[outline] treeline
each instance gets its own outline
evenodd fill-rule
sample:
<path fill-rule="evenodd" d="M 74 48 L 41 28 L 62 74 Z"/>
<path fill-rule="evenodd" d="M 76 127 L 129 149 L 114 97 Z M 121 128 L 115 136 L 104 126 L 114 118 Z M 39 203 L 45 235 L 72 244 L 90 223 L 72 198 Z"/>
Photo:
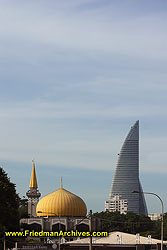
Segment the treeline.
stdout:
<path fill-rule="evenodd" d="M 23 198 L 23 199 L 20 198 L 16 191 L 16 185 L 10 181 L 10 178 L 8 177 L 6 172 L 0 166 L 0 233 L 2 233 L 6 231 L 18 231 L 19 229 L 19 222 L 20 218 L 27 217 L 28 217 L 28 206 L 27 199 Z"/>
<path fill-rule="evenodd" d="M 98 212 L 93 214 L 94 217 L 97 217 L 101 219 L 101 231 L 105 231 L 109 232 L 118 231 L 122 232 L 135 234 L 140 233 L 141 236 L 146 236 L 151 235 L 153 239 L 154 238 L 160 239 L 161 235 L 161 220 L 155 221 L 151 221 L 151 219 L 147 216 L 134 214 L 136 213 L 129 212 L 125 215 L 126 214 L 121 214 L 118 212 L 102 212 L 98 213 Z M 167 240 L 167 213 L 165 213 L 164 218 L 164 240 Z"/>

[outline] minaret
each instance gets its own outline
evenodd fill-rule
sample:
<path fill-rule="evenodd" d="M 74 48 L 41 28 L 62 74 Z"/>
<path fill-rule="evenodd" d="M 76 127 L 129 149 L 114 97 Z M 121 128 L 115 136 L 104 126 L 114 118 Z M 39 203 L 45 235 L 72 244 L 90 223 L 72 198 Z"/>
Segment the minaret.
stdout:
<path fill-rule="evenodd" d="M 36 175 L 35 168 L 35 163 L 33 159 L 32 163 L 33 161 L 33 166 L 32 171 L 30 183 L 29 187 L 30 189 L 26 194 L 28 198 L 28 214 L 30 217 L 34 217 L 38 216 L 36 214 L 36 207 L 39 200 L 39 198 L 41 195 L 42 194 L 38 191 L 37 187 L 38 188 Z"/>

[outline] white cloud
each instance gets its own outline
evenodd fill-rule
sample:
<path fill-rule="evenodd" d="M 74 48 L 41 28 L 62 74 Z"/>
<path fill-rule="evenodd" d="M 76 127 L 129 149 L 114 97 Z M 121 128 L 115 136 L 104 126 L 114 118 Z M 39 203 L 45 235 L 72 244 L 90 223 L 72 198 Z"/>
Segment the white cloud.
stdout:
<path fill-rule="evenodd" d="M 0 112 L 0 117 L 11 120 L 14 119 L 21 120 L 28 119 L 35 120 L 46 119 L 50 119 L 54 120 L 59 119 L 59 120 L 63 119 L 67 120 L 78 119 L 84 118 L 83 119 L 97 118 L 101 119 L 110 118 L 115 119 L 127 117 L 135 119 L 135 118 L 139 117 L 143 118 L 148 117 L 152 118 L 153 117 L 164 117 L 164 111 L 161 107 L 162 105 L 153 104 L 146 106 L 145 103 L 141 104 L 134 103 L 134 105 L 128 104 L 119 103 L 113 104 L 107 108 L 106 105 L 102 106 L 100 102 L 99 106 L 98 103 L 93 104 L 89 103 L 67 102 L 63 101 L 53 102 L 31 101 L 33 102 L 21 102 L 16 104 L 11 104 L 5 107 L 5 105 L 1 103 Z"/>
<path fill-rule="evenodd" d="M 128 118 L 129 120 L 134 121 L 141 117 L 144 119 L 159 117 L 163 118 L 164 112 L 159 113 L 160 108 L 156 106 L 147 107 L 134 105 L 134 106 L 121 105 L 109 109 L 101 108 L 97 106 L 83 105 L 79 105 L 72 103 L 57 103 L 35 102 L 19 103 L 12 106 L 8 105 L 7 107 L 1 104 L 0 113 L 2 121 L 0 125 L 1 137 L 1 160 L 17 161 L 26 163 L 35 156 L 39 164 L 48 164 L 52 166 L 61 166 L 82 168 L 95 169 L 100 169 L 102 168 L 107 170 L 114 169 L 117 161 L 117 155 L 128 132 L 128 130 L 121 134 L 116 128 L 120 121 Z M 166 139 L 159 136 L 158 133 L 150 139 L 149 135 L 141 137 L 142 142 L 141 167 L 141 171 L 159 171 L 166 172 L 165 157 L 165 152 L 161 152 L 162 148 L 166 149 Z M 112 128 L 108 128 L 107 120 L 111 120 L 110 127 Z M 112 121 L 115 121 L 115 126 L 112 125 Z M 157 168 L 158 161 L 160 167 Z M 154 113 L 150 112 L 153 108 Z M 103 122 L 102 126 L 99 125 Z"/>
<path fill-rule="evenodd" d="M 93 18 L 91 11 L 84 13 L 78 11 L 78 9 L 66 7 L 60 8 L 55 8 L 53 13 L 43 2 L 41 5 L 30 3 L 29 8 L 25 8 L 25 4 L 21 4 L 15 6 L 3 5 L 0 11 L 0 21 L 5 25 L 1 25 L 0 32 L 4 41 L 12 39 L 11 41 L 19 42 L 17 54 L 23 52 L 28 55 L 25 49 L 32 49 L 32 55 L 40 52 L 45 53 L 41 49 L 44 45 L 47 50 L 51 46 L 57 51 L 61 49 L 78 50 L 89 55 L 91 51 L 95 53 L 99 52 L 130 56 L 145 59 L 157 59 L 166 60 L 167 55 L 165 51 L 167 50 L 166 39 L 166 32 L 164 32 L 167 20 L 165 16 L 162 17 L 161 13 L 157 14 L 149 14 L 144 16 L 134 17 L 124 20 L 124 16 L 119 20 L 115 19 L 112 15 L 105 20 L 106 12 L 109 17 L 109 11 L 113 11 L 111 9 L 107 10 L 107 8 L 97 9 L 95 13 L 93 9 Z M 40 50 L 34 51 L 37 44 Z M 78 5 L 75 1 L 72 4 L 73 6 Z M 2 50 L 4 46 L 1 49 L 1 54 L 3 54 Z M 102 15 L 103 20 L 100 19 Z"/>

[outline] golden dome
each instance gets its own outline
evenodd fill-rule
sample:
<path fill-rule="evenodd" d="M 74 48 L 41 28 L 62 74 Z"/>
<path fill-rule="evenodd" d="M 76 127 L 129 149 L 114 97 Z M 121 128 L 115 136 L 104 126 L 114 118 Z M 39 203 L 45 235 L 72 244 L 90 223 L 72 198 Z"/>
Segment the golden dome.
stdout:
<path fill-rule="evenodd" d="M 37 216 L 82 216 L 86 216 L 87 212 L 87 208 L 83 200 L 79 197 L 63 188 L 61 184 L 61 188 L 47 195 L 41 199 L 38 203 L 36 208 L 36 212 Z"/>

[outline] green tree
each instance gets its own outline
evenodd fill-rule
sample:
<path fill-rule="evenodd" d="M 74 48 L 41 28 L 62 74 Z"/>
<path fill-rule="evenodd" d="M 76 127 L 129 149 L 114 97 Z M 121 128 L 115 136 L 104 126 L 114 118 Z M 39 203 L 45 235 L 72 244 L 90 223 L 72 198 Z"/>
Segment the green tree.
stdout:
<path fill-rule="evenodd" d="M 167 213 L 165 213 L 164 216 L 164 239 L 167 240 Z"/>
<path fill-rule="evenodd" d="M 28 218 L 28 198 L 27 200 L 24 196 L 22 197 L 24 198 L 20 199 L 19 204 L 19 215 L 20 219 L 23 218 Z"/>
<path fill-rule="evenodd" d="M 0 168 L 0 231 L 1 235 L 6 231 L 13 231 L 18 230 L 19 226 L 19 214 L 18 210 L 19 206 L 19 197 L 17 193 L 16 194 L 15 184 L 12 183 L 3 169 L 4 168 Z"/>
<path fill-rule="evenodd" d="M 118 212 L 110 212 L 106 211 L 106 212 L 95 213 L 94 216 L 100 218 L 101 220 L 101 231 L 108 231 L 106 232 L 118 231 L 135 234 L 139 233 L 144 236 L 151 234 L 152 235 L 154 231 L 154 236 L 155 234 L 158 239 L 159 233 L 158 235 L 159 225 L 154 222 L 150 220 L 150 218 L 144 215 L 138 215 L 134 213 L 130 212 L 129 212 L 125 215 Z"/>

